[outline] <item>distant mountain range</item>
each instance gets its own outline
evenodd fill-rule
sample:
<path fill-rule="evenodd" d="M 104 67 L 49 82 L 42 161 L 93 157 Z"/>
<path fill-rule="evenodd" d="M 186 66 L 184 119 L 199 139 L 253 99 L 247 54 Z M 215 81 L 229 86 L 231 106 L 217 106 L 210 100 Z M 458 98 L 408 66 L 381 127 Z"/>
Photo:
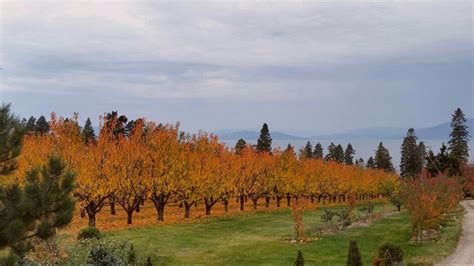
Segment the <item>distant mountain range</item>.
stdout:
<path fill-rule="evenodd" d="M 293 135 L 278 131 L 269 131 L 273 140 L 306 140 L 304 139 L 313 140 L 346 140 L 369 139 L 375 139 L 379 140 L 388 139 L 402 139 L 405 135 L 408 129 L 409 128 L 378 127 L 368 128 L 358 129 L 330 134 L 318 135 L 307 137 Z M 451 130 L 449 121 L 432 127 L 424 128 L 415 128 L 415 132 L 419 139 L 423 140 L 436 139 L 448 139 Z M 241 131 L 231 131 L 227 130 L 225 131 L 221 131 L 215 132 L 221 140 L 237 140 L 241 138 L 250 141 L 256 141 L 260 135 L 258 131 L 243 130 Z M 474 130 L 474 118 L 469 118 L 467 123 L 470 129 Z"/>

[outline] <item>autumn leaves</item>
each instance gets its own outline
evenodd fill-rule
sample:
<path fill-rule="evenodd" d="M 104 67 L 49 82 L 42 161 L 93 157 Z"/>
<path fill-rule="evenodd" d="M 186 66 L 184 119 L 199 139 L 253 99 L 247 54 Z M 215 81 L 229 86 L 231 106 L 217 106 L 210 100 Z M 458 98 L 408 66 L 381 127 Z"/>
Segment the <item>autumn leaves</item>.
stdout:
<path fill-rule="evenodd" d="M 58 118 L 53 115 L 51 121 L 51 133 L 25 136 L 23 153 L 20 158 L 20 168 L 26 169 L 30 166 L 39 164 L 48 155 L 53 153 L 61 156 L 68 162 L 69 168 L 77 174 L 76 186 L 74 194 L 84 214 L 88 216 L 90 226 L 95 226 L 95 216 L 108 203 L 118 204 L 127 214 L 127 223 L 132 224 L 133 215 L 145 201 L 150 200 L 156 209 L 157 220 L 164 221 L 166 205 L 171 202 L 178 202 L 182 205 L 185 217 L 189 217 L 193 207 L 198 203 L 204 205 L 206 214 L 211 214 L 213 207 L 217 204 L 223 204 L 226 211 L 230 200 L 238 200 L 242 211 L 245 207 L 244 202 L 250 200 L 256 209 L 260 200 L 264 200 L 267 207 L 275 201 L 277 206 L 281 206 L 281 200 L 285 198 L 287 206 L 291 204 L 291 200 L 302 197 L 326 201 L 344 200 L 347 195 L 355 194 L 361 197 L 375 196 L 380 194 L 379 188 L 381 183 L 390 180 L 394 181 L 393 174 L 371 169 L 363 169 L 357 166 L 339 164 L 331 161 L 297 158 L 292 149 L 274 150 L 272 154 L 265 152 L 258 152 L 249 145 L 237 153 L 218 142 L 217 136 L 203 132 L 191 135 L 180 132 L 177 125 L 162 125 L 140 119 L 135 121 L 133 127 L 127 131 L 116 131 L 114 117 L 103 118 L 100 136 L 92 141 L 85 141 L 81 136 L 76 117 L 68 119 Z"/>

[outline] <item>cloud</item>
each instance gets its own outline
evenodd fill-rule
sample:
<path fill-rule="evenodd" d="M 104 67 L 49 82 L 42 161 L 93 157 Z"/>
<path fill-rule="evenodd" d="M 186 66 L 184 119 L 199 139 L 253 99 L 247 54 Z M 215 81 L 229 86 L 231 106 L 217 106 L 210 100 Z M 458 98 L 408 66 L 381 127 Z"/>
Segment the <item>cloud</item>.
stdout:
<path fill-rule="evenodd" d="M 132 100 L 138 102 L 153 99 L 160 101 L 188 101 L 190 105 L 203 107 L 210 102 L 219 107 L 222 116 L 234 114 L 240 105 L 249 108 L 241 113 L 247 118 L 258 113 L 258 108 L 266 105 L 265 115 L 269 116 L 283 106 L 287 109 L 288 120 L 300 115 L 302 120 L 311 118 L 308 113 L 331 113 L 332 119 L 353 120 L 348 126 L 362 122 L 363 118 L 353 118 L 355 109 L 367 115 L 373 123 L 383 124 L 386 117 L 392 117 L 397 124 L 408 120 L 404 104 L 426 116 L 419 103 L 432 110 L 440 99 L 449 100 L 449 108 L 458 104 L 469 107 L 469 102 L 472 98 L 472 1 L 412 1 L 408 2 L 326 1 L 197 1 L 1 1 L 1 92 L 4 98 L 19 102 L 20 95 L 54 95 L 68 102 L 68 96 L 88 107 L 86 100 L 112 107 L 114 101 Z M 406 118 L 397 122 L 392 113 L 404 114 Z M 440 96 L 427 94 L 427 90 L 436 91 Z M 331 127 L 331 120 L 327 119 L 325 127 Z M 340 108 L 330 109 L 340 103 L 345 104 Z M 398 110 L 383 110 L 388 105 Z M 192 114 L 176 113 L 175 117 Z M 294 127 L 302 121 L 296 119 Z M 206 110 L 203 114 L 215 112 Z"/>

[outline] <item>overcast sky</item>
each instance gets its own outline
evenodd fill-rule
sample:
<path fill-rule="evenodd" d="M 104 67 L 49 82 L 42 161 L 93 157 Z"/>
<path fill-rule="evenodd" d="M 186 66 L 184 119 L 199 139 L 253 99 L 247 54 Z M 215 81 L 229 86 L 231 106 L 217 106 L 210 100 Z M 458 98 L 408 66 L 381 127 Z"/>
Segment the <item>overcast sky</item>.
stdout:
<path fill-rule="evenodd" d="M 66 116 L 79 111 L 81 118 L 90 117 L 96 122 L 99 115 L 115 109 L 131 118 L 142 117 L 161 122 L 180 122 L 185 130 L 259 129 L 264 121 L 270 124 L 270 129 L 309 135 L 356 128 L 379 126 L 408 127 L 425 127 L 448 121 L 455 107 L 460 107 L 471 117 L 473 113 L 473 1 L 350 1 L 317 1 L 299 2 L 239 1 L 233 2 L 173 1 L 17 1 L 0 0 L 1 32 L 0 79 L 0 100 L 13 103 L 13 110 L 21 116 L 48 114 L 53 111 Z"/>

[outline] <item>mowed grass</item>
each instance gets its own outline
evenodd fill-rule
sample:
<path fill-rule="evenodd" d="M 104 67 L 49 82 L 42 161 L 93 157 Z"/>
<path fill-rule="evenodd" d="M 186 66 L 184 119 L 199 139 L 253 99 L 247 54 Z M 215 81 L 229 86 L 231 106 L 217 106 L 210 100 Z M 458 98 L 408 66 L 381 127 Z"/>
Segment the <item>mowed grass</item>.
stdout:
<path fill-rule="evenodd" d="M 365 265 L 370 265 L 375 257 L 377 249 L 381 244 L 388 242 L 400 245 L 405 253 L 406 262 L 429 263 L 435 262 L 453 252 L 457 243 L 461 230 L 460 221 L 444 229 L 438 241 L 427 242 L 422 245 L 413 245 L 408 242 L 411 232 L 409 218 L 406 212 L 383 218 L 374 222 L 369 226 L 349 229 L 335 235 L 323 236 L 318 240 L 310 243 L 300 244 L 293 244 L 289 242 L 293 233 L 293 223 L 290 210 L 286 209 L 277 211 L 248 213 L 236 216 L 215 218 L 201 223 L 166 225 L 110 231 L 105 233 L 105 237 L 118 240 L 126 239 L 132 243 L 141 256 L 150 256 L 153 262 L 158 265 L 163 264 L 250 265 L 260 264 L 283 265 L 292 265 L 298 249 L 302 251 L 306 265 L 345 265 L 349 240 L 353 239 L 357 241 Z M 315 228 L 324 224 L 320 217 L 323 212 L 322 208 L 306 212 L 304 216 L 305 228 L 309 236 L 315 236 Z M 376 211 L 382 211 L 382 204 L 376 206 Z"/>

